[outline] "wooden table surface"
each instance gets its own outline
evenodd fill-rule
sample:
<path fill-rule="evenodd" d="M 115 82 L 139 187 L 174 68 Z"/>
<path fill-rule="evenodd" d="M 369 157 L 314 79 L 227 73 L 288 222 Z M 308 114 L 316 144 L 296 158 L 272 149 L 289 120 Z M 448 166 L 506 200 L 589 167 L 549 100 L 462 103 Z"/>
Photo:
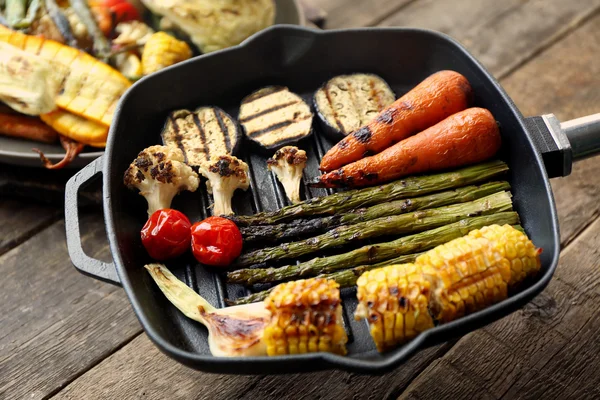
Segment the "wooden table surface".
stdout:
<path fill-rule="evenodd" d="M 458 340 L 422 351 L 392 373 L 374 377 L 335 371 L 288 376 L 231 376 L 200 373 L 180 365 L 158 351 L 143 332 L 122 289 L 82 276 L 71 266 L 65 246 L 63 212 L 60 206 L 46 205 L 4 195 L 0 200 L 0 269 L 2 280 L 0 295 L 0 399 L 130 399 L 260 399 L 501 398 L 600 398 L 600 313 L 596 312 L 600 291 L 600 158 L 592 158 L 574 165 L 572 176 L 552 181 L 560 219 L 563 250 L 558 269 L 548 288 L 522 310 Z M 526 116 L 552 112 L 564 120 L 600 111 L 600 0 L 453 0 L 312 0 L 328 12 L 328 28 L 367 26 L 417 26 L 444 31 L 462 42 L 490 69 Z M 89 255 L 110 261 L 100 210 L 92 208 L 83 212 L 83 244 Z M 0 170 L 10 173 L 12 167 L 2 165 Z"/>

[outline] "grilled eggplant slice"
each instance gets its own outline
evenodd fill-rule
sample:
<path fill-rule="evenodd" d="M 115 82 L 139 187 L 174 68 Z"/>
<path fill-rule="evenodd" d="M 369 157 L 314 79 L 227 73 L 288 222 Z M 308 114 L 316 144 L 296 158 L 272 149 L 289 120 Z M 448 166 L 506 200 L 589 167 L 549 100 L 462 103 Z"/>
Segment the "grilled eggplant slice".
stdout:
<path fill-rule="evenodd" d="M 266 149 L 277 149 L 287 144 L 294 143 L 309 136 L 312 132 L 312 122 L 313 116 L 309 107 L 300 96 L 289 91 L 288 87 L 278 86 L 271 86 L 260 89 L 243 99 L 240 108 L 239 121 L 247 138 Z"/>
<path fill-rule="evenodd" d="M 380 77 L 375 74 L 356 74 L 336 76 L 327 82 L 315 93 L 313 101 L 323 130 L 332 140 L 338 141 L 355 130 L 367 124 L 383 109 L 395 101 L 395 94 L 386 82 Z"/>
<path fill-rule="evenodd" d="M 164 145 L 176 147 L 184 151 L 185 163 L 193 167 L 198 167 L 204 162 L 208 162 L 212 157 L 230 154 L 234 155 L 237 151 L 242 138 L 241 130 L 235 120 L 221 109 L 217 107 L 201 107 L 192 112 L 188 110 L 178 110 L 171 113 L 168 118 L 161 135 Z"/>

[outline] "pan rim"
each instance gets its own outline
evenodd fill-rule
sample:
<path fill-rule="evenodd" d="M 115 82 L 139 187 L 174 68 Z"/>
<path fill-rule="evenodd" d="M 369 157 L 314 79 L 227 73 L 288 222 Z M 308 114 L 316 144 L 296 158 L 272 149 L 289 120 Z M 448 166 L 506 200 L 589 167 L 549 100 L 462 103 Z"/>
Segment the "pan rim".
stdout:
<path fill-rule="evenodd" d="M 118 275 L 136 315 L 149 338 L 164 353 L 193 368 L 209 371 L 234 374 L 260 373 L 269 367 L 277 374 L 277 366 L 294 361 L 298 368 L 281 368 L 280 373 L 311 370 L 338 369 L 354 372 L 380 374 L 395 368 L 419 350 L 437 342 L 441 336 L 453 337 L 462 331 L 470 331 L 464 327 L 490 323 L 507 315 L 538 294 L 547 286 L 557 266 L 560 250 L 558 219 L 554 199 L 548 177 L 539 154 L 536 150 L 534 156 L 541 173 L 545 190 L 549 193 L 553 250 L 550 263 L 545 271 L 533 284 L 503 301 L 485 309 L 452 322 L 434 328 L 424 332 L 405 345 L 382 355 L 374 354 L 374 358 L 364 354 L 359 357 L 337 355 L 329 353 L 314 353 L 290 356 L 221 358 L 210 355 L 202 355 L 184 350 L 168 342 L 151 324 L 143 311 L 139 300 L 133 293 L 132 286 L 127 273 L 124 269 L 115 234 L 114 215 L 110 196 L 111 186 L 110 162 L 104 162 L 103 194 L 104 213 L 109 241 Z M 341 29 L 324 31 L 292 25 L 275 25 L 260 32 L 245 40 L 239 45 L 195 58 L 168 68 L 136 82 L 124 95 L 116 108 L 114 122 L 111 126 L 106 149 L 107 160 L 111 158 L 116 139 L 113 133 L 118 125 L 122 105 L 137 87 L 163 74 L 168 74 L 184 65 L 201 62 L 205 59 L 218 57 L 223 53 L 236 52 L 245 47 L 258 45 L 263 38 L 275 33 L 280 35 L 298 33 L 314 35 L 316 37 L 331 36 L 339 34 L 384 31 L 403 33 L 418 33 L 435 37 L 449 43 L 462 53 L 461 57 L 465 58 L 479 68 L 499 93 L 502 100 L 515 117 L 531 147 L 535 149 L 530 133 L 525 128 L 522 115 L 499 83 L 479 61 L 460 43 L 446 34 L 428 29 L 387 27 Z M 246 366 L 243 372 L 234 370 L 241 366 Z M 210 363 L 212 368 L 201 368 Z M 311 367 L 305 368 L 310 361 Z"/>

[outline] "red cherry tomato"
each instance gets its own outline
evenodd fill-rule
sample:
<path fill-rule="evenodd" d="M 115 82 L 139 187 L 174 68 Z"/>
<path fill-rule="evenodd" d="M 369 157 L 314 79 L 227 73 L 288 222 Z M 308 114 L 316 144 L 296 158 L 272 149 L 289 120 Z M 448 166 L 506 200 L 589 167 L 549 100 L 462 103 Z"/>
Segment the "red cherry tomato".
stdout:
<path fill-rule="evenodd" d="M 242 235 L 236 224 L 226 218 L 218 217 L 210 217 L 194 224 L 191 229 L 191 244 L 193 253 L 196 259 L 202 264 L 214 266 L 227 266 L 236 258 L 240 255 L 242 248 Z"/>
<path fill-rule="evenodd" d="M 130 3 L 126 2 L 121 2 L 121 3 L 113 5 L 109 7 L 110 11 L 114 14 L 114 17 L 117 23 L 121 22 L 125 22 L 135 20 L 140 20 L 140 16 L 137 9 Z"/>
<path fill-rule="evenodd" d="M 157 260 L 164 260 L 178 256 L 182 254 L 189 248 L 191 240 L 191 224 L 188 218 L 182 213 L 173 209 L 161 209 L 152 214 L 142 229 L 141 233 L 142 243 L 151 257 Z"/>

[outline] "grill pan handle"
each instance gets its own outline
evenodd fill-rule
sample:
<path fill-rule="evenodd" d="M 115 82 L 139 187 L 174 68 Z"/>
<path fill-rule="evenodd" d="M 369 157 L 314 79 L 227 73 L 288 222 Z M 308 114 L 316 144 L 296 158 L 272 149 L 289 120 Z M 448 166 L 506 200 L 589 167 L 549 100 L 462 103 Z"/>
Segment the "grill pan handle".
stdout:
<path fill-rule="evenodd" d="M 99 157 L 81 170 L 76 174 L 67 182 L 65 192 L 65 219 L 67 246 L 71 261 L 77 270 L 85 275 L 113 284 L 120 285 L 119 279 L 114 264 L 101 261 L 88 256 L 84 251 L 81 244 L 80 232 L 78 198 L 79 190 L 87 185 L 102 174 L 103 162 L 103 157 Z"/>
<path fill-rule="evenodd" d="M 549 178 L 566 176 L 570 174 L 573 162 L 600 154 L 600 113 L 560 123 L 554 114 L 547 114 L 540 116 L 525 118 L 525 124 L 543 158 Z"/>

